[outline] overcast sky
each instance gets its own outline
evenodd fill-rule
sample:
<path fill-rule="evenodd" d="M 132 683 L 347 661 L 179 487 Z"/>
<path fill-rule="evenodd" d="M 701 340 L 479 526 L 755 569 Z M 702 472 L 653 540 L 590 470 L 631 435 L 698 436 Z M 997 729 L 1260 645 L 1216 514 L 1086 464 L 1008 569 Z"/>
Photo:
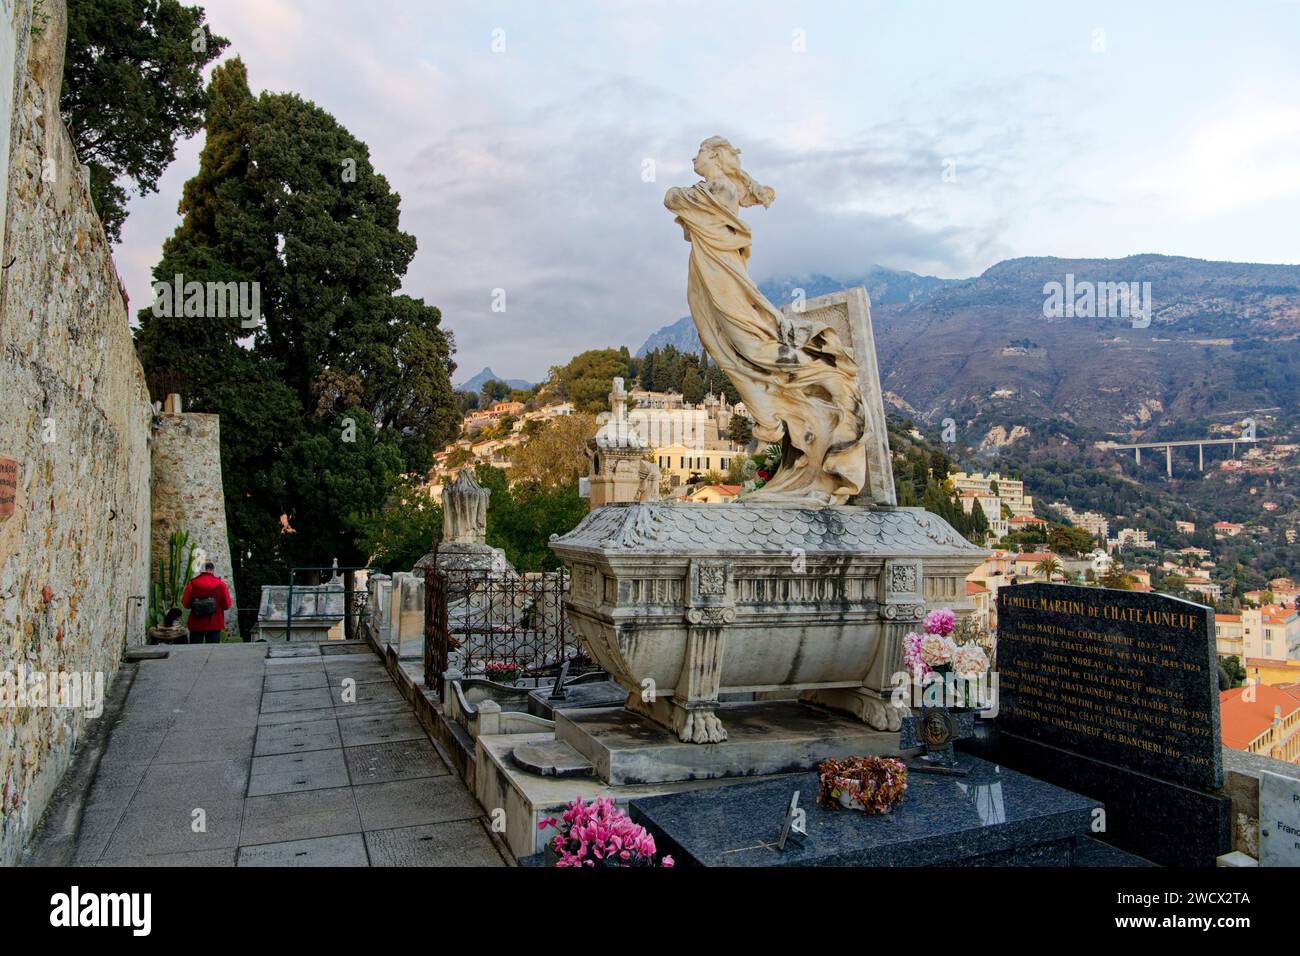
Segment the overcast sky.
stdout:
<path fill-rule="evenodd" d="M 370 146 L 373 161 L 402 196 L 402 225 L 420 244 L 403 290 L 439 307 L 458 347 L 457 383 L 488 364 L 500 375 L 536 380 L 583 348 L 626 345 L 634 349 L 655 329 L 684 315 L 688 247 L 661 202 L 666 188 L 696 181 L 689 164 L 701 139 L 723 134 L 742 150 L 745 168 L 778 193 L 773 207 L 745 211 L 755 235 L 751 272 L 758 280 L 818 272 L 844 278 L 876 264 L 946 277 L 973 276 L 1003 258 L 1033 255 L 1115 257 L 1148 252 L 1271 263 L 1300 262 L 1300 1 L 1118 2 L 665 2 L 550 0 L 448 3 L 419 0 L 206 0 L 209 23 L 246 62 L 253 90 L 294 91 L 325 109 Z M 134 304 L 151 300 L 150 273 L 174 227 L 181 186 L 196 170 L 201 137 L 181 145 L 156 195 L 134 199 L 116 256 Z M 505 289 L 506 312 L 492 312 L 494 289 Z"/>

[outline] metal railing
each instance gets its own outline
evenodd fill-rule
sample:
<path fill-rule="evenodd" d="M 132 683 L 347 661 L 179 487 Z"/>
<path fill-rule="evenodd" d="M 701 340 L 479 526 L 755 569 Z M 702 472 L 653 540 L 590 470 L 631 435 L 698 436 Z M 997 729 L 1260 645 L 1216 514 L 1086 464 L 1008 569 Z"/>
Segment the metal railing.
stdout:
<path fill-rule="evenodd" d="M 569 625 L 565 605 L 570 579 L 564 572 L 504 573 L 478 569 L 438 569 L 429 566 L 425 572 L 425 620 L 424 665 L 426 686 L 443 695 L 443 675 L 455 655 L 456 665 L 466 676 L 481 672 L 490 660 L 518 664 L 526 676 L 536 676 L 570 661 L 571 669 L 591 665 L 578 638 Z"/>

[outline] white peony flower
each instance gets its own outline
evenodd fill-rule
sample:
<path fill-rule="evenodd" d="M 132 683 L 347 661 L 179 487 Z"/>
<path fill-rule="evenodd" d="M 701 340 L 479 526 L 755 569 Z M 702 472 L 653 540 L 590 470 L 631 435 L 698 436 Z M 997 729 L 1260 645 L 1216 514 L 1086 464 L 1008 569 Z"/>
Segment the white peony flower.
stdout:
<path fill-rule="evenodd" d="M 956 645 L 950 638 L 932 634 L 926 634 L 920 644 L 920 654 L 923 661 L 931 667 L 939 667 L 951 664 L 957 649 Z"/>
<path fill-rule="evenodd" d="M 968 644 L 957 647 L 953 655 L 954 671 L 958 677 L 970 679 L 978 678 L 986 673 L 989 667 L 990 663 L 986 653 L 981 647 L 975 644 Z"/>

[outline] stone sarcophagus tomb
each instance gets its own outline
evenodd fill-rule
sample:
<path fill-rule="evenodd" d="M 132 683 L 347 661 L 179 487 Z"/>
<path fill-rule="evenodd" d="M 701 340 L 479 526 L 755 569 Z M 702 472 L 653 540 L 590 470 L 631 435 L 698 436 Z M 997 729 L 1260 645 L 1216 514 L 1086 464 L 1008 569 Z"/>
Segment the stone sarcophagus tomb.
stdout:
<path fill-rule="evenodd" d="M 712 360 L 728 374 L 753 421 L 754 437 L 781 450 L 777 473 L 731 505 L 635 503 L 596 508 L 576 529 L 550 543 L 574 576 L 567 607 L 573 627 L 597 661 L 629 692 L 626 708 L 672 731 L 680 741 L 712 745 L 728 739 L 722 695 L 748 693 L 801 698 L 848 712 L 880 731 L 897 731 L 908 708 L 891 700 L 895 675 L 902 670 L 902 637 L 919 626 L 929 606 L 965 607 L 965 577 L 987 553 L 924 509 L 897 507 L 868 297 L 859 287 L 777 310 L 746 273 L 752 235 L 739 207 L 771 204 L 776 194 L 740 168 L 739 151 L 719 136 L 704 141 L 693 163 L 702 182 L 668 190 L 664 200 L 691 246 L 686 296 L 699 337 Z"/>
<path fill-rule="evenodd" d="M 852 713 L 878 730 L 896 731 L 907 709 L 890 703 L 895 674 L 901 670 L 901 640 L 908 631 L 916 630 L 929 607 L 963 605 L 966 577 L 984 554 L 936 516 L 916 507 L 876 510 L 854 506 L 803 509 L 772 505 L 635 504 L 600 508 L 551 546 L 573 572 L 568 608 L 571 625 L 599 664 L 630 692 L 626 707 L 674 730 L 680 739 L 707 744 L 725 739 L 726 729 L 718 713 L 720 695 L 750 692 L 802 692 L 803 698 Z"/>

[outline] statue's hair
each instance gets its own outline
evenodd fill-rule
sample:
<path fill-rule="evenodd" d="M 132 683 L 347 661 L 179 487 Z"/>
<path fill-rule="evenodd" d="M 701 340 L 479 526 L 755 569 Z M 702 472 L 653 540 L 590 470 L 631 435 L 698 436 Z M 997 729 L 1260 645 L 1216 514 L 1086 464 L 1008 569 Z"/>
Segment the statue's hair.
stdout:
<path fill-rule="evenodd" d="M 740 195 L 739 202 L 741 206 L 762 205 L 767 208 L 775 198 L 775 189 L 757 183 L 741 166 L 739 160 L 740 150 L 736 148 L 726 139 L 720 136 L 712 136 L 700 145 L 715 157 L 724 174 L 738 186 Z"/>

